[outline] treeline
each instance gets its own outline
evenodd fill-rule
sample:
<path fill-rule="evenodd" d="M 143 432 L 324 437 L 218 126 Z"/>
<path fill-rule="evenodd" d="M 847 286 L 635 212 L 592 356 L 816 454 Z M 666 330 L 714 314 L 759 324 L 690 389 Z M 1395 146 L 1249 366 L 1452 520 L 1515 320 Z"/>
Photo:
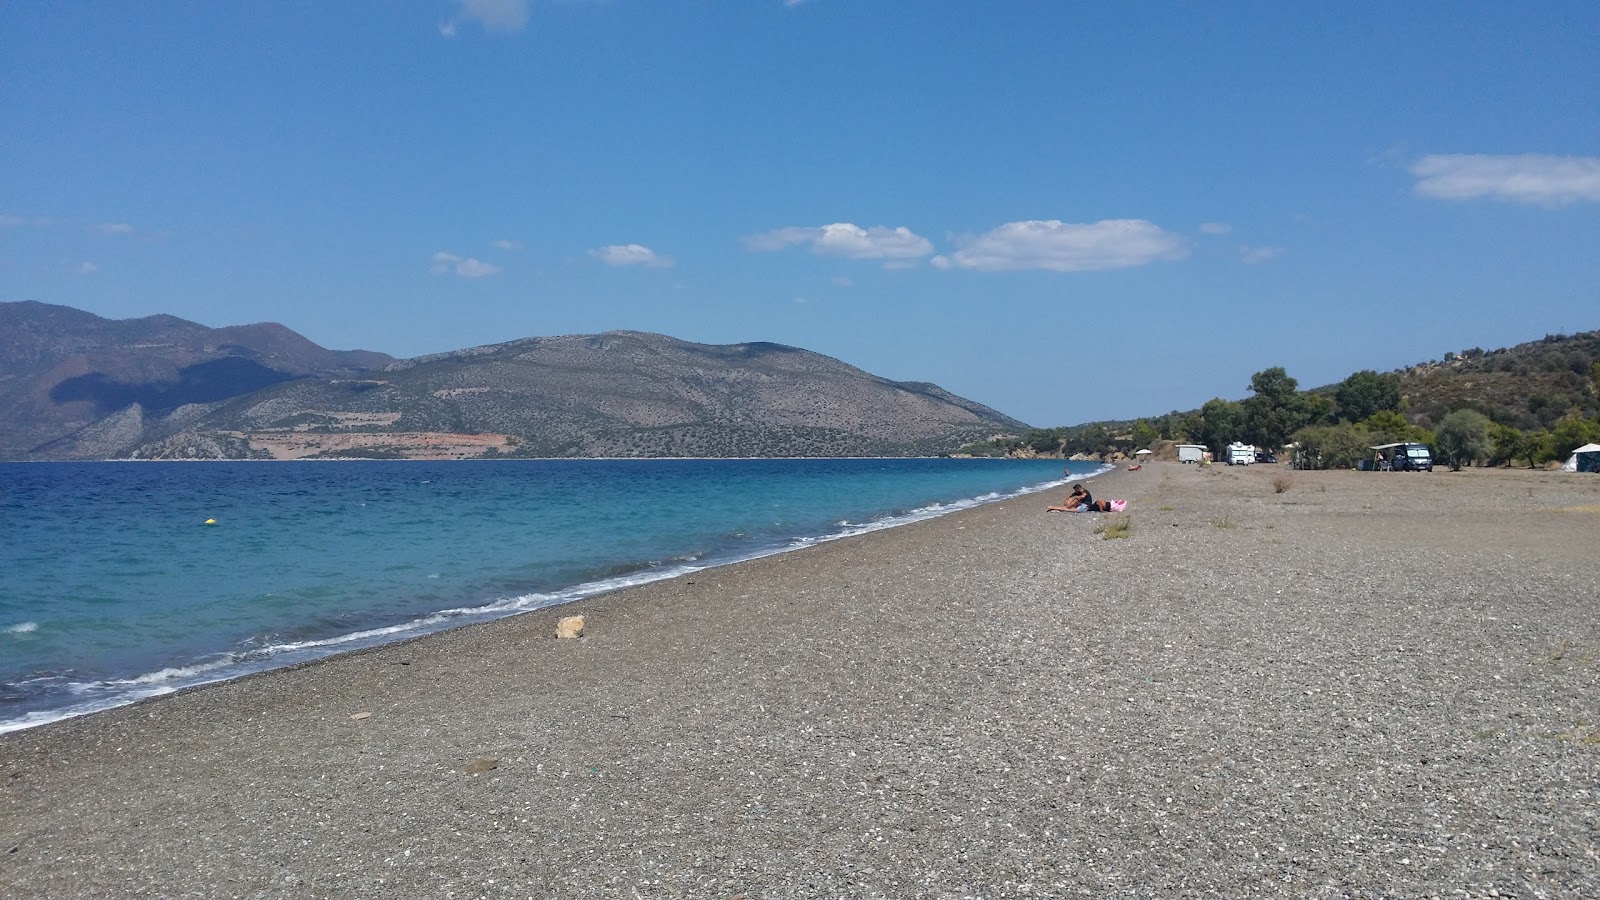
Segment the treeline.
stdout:
<path fill-rule="evenodd" d="M 1251 396 L 1242 401 L 1210 400 L 1199 409 L 1145 419 L 1036 430 L 963 448 L 974 455 L 1127 455 L 1161 441 L 1201 444 L 1216 453 L 1236 441 L 1276 450 L 1292 447 L 1295 464 L 1307 468 L 1345 468 L 1368 456 L 1373 445 L 1412 441 L 1432 445 L 1436 460 L 1457 469 L 1464 465 L 1538 465 L 1566 458 L 1577 446 L 1600 441 L 1600 365 L 1592 349 L 1600 344 L 1600 332 L 1572 338 L 1547 337 L 1545 353 L 1502 356 L 1514 351 L 1473 352 L 1406 370 L 1465 367 L 1481 382 L 1486 372 L 1536 371 L 1557 374 L 1565 410 L 1557 414 L 1551 409 L 1552 391 L 1542 387 L 1518 404 L 1515 391 L 1500 383 L 1492 395 L 1476 396 L 1432 390 L 1425 408 L 1417 409 L 1402 393 L 1402 374 L 1360 371 L 1332 387 L 1303 391 L 1281 366 L 1254 373 L 1250 383 Z"/>

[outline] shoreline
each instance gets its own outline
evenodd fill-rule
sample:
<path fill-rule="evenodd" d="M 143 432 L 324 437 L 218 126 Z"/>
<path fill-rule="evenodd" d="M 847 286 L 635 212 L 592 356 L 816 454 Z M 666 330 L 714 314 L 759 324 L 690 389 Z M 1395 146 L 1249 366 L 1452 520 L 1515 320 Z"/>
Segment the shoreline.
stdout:
<path fill-rule="evenodd" d="M 224 649 L 181 665 L 111 676 L 85 685 L 110 684 L 127 685 L 120 694 L 49 709 L 30 711 L 23 720 L 0 721 L 0 735 L 76 718 L 266 672 L 318 662 L 330 658 L 542 610 L 567 606 L 600 595 L 691 575 L 698 572 L 786 553 L 887 528 L 903 527 L 970 508 L 1052 489 L 1059 481 L 1011 490 L 996 499 L 985 499 L 989 494 L 959 499 L 818 534 L 802 534 L 772 546 L 670 567 L 665 570 L 570 584 L 533 594 L 548 601 L 519 609 L 511 605 L 524 597 L 497 597 L 474 607 L 455 607 L 426 612 L 410 620 L 361 627 L 350 632 L 301 641 L 288 648 L 256 648 L 257 660 L 238 660 Z M 1094 479 L 1116 468 L 1110 466 L 1074 477 Z M 383 462 L 444 462 L 439 460 L 364 460 Z M 441 615 L 465 621 L 440 620 Z M 148 462 L 141 459 L 111 462 Z"/>
<path fill-rule="evenodd" d="M 0 893 L 45 897 L 146 892 L 201 895 L 810 896 L 1488 895 L 1587 896 L 1600 890 L 1600 728 L 1600 527 L 1600 479 L 1561 473 L 1330 473 L 1158 463 L 1103 473 L 1095 495 L 1132 499 L 1128 514 L 1044 514 L 1041 492 L 473 626 L 242 678 L 1 736 Z M 586 638 L 557 642 L 553 621 L 578 611 L 590 617 Z M 1102 540 L 1094 526 L 1127 517 L 1130 539 Z"/>

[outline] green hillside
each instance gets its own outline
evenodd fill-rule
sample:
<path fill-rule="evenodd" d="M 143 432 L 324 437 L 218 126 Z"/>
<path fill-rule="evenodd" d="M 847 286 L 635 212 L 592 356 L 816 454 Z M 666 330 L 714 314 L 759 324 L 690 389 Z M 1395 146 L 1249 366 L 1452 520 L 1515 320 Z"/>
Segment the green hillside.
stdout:
<path fill-rule="evenodd" d="M 1570 335 L 1550 335 L 1540 340 L 1493 350 L 1473 348 L 1387 372 L 1358 371 L 1339 383 L 1302 391 L 1285 368 L 1273 367 L 1252 376 L 1252 396 L 1238 401 L 1216 398 L 1197 409 L 1144 418 L 1041 429 L 968 446 L 964 451 L 976 454 L 1116 455 L 1183 442 L 1203 444 L 1216 451 L 1235 440 L 1275 449 L 1297 444 L 1302 465 L 1337 468 L 1355 463 L 1372 444 L 1394 441 L 1431 443 L 1445 464 L 1457 465 L 1545 464 L 1565 458 L 1576 446 L 1600 440 L 1600 330 Z"/>

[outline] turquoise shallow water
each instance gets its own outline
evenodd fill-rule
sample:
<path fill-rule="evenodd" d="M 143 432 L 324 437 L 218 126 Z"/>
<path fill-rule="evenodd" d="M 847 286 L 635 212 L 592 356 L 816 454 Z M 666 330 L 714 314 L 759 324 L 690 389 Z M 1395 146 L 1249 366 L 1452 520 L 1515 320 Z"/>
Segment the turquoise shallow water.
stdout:
<path fill-rule="evenodd" d="M 617 460 L 595 461 L 0 464 L 0 732 L 262 669 L 568 601 L 608 590 L 924 518 L 1062 481 L 1061 461 L 852 459 L 848 460 Z M 1098 464 L 1067 463 L 1075 474 L 1089 475 Z"/>

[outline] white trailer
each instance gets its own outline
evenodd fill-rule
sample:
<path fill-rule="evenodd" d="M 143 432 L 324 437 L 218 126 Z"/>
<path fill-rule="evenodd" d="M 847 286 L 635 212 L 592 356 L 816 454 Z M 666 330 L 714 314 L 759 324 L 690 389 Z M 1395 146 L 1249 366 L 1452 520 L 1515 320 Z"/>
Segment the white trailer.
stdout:
<path fill-rule="evenodd" d="M 1206 449 L 1203 445 L 1184 444 L 1180 444 L 1176 446 L 1179 461 L 1182 463 L 1200 463 L 1204 458 Z"/>

